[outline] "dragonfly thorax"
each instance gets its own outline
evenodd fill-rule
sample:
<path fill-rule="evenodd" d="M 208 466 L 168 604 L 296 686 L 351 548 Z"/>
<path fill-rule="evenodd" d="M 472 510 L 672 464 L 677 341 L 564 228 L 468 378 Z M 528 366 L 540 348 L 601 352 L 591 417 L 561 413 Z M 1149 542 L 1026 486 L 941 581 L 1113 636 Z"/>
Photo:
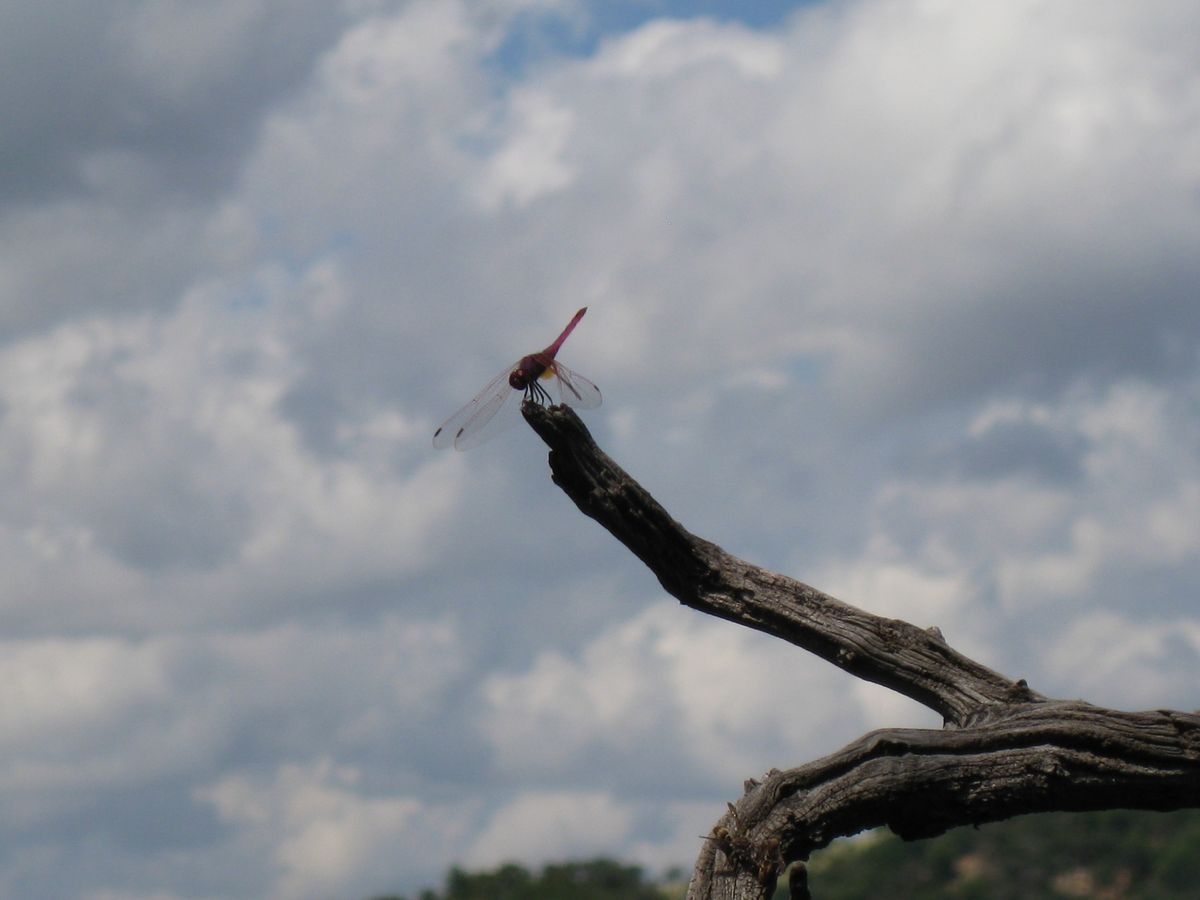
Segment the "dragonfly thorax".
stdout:
<path fill-rule="evenodd" d="M 508 380 L 511 387 L 516 390 L 525 390 L 548 370 L 548 365 L 537 358 L 537 355 L 531 355 L 523 358 L 511 372 Z"/>

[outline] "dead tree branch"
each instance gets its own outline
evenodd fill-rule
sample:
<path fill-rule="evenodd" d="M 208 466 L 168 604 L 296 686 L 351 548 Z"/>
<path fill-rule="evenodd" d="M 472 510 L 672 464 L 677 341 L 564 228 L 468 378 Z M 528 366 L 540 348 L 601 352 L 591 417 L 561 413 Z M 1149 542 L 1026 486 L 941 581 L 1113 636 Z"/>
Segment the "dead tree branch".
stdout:
<path fill-rule="evenodd" d="M 747 780 L 744 794 L 714 826 L 700 853 L 688 892 L 689 900 L 766 900 L 788 863 L 804 860 L 837 837 L 884 825 L 905 839 L 929 838 L 956 826 L 989 822 L 1031 812 L 1096 810 L 1121 807 L 1164 811 L 1200 806 L 1200 714 L 1169 711 L 1125 712 L 1048 698 L 952 650 L 938 630 L 866 613 L 800 582 L 746 563 L 684 529 L 635 481 L 599 449 L 577 416 L 567 408 L 524 404 L 524 417 L 549 447 L 552 478 L 586 515 L 596 520 L 646 564 L 666 590 L 687 606 L 784 639 L 856 676 L 891 688 L 938 712 L 946 722 L 943 730 L 889 729 L 869 733 L 833 755 L 786 771 L 773 770 L 761 781 Z M 807 896 L 804 872 L 792 871 L 793 896 Z"/>

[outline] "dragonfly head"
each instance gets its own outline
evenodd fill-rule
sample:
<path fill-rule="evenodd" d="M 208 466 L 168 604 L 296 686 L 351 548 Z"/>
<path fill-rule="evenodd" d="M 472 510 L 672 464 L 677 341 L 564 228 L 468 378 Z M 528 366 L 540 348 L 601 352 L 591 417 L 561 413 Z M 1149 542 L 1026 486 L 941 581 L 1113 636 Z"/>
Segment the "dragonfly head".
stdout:
<path fill-rule="evenodd" d="M 530 374 L 522 366 L 518 366 L 511 372 L 508 380 L 511 387 L 516 390 L 525 390 L 531 380 Z"/>

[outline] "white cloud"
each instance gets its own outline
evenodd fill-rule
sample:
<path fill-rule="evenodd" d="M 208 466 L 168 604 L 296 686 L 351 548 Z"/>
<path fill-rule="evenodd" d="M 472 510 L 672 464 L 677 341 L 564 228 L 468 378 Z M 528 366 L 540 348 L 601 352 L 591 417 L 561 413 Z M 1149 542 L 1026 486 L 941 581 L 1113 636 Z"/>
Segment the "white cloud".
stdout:
<path fill-rule="evenodd" d="M 1196 366 L 1200 75 L 1194 53 L 1195 3 L 882 1 L 809 5 L 761 32 L 715 19 L 649 22 L 625 34 L 587 35 L 588 7 L 559 1 L 188 4 L 158 1 L 116 8 L 10 3 L 0 13 L 4 176 L 0 180 L 0 618 L 6 644 L 0 743 L 13 852 L 0 855 L 0 894 L 53 896 L 295 893 L 305 878 L 340 893 L 413 887 L 389 865 L 379 833 L 411 849 L 432 880 L 468 848 L 495 860 L 514 822 L 539 830 L 579 804 L 595 813 L 595 832 L 569 831 L 563 852 L 600 845 L 658 864 L 691 843 L 746 777 L 828 751 L 868 727 L 903 724 L 911 708 L 783 645 L 667 604 L 634 611 L 649 577 L 550 488 L 536 441 L 434 457 L 430 429 L 507 360 L 543 344 L 578 305 L 593 307 L 566 360 L 602 385 L 606 403 L 586 420 L 623 463 L 698 531 L 866 607 L 941 626 L 953 644 L 1055 689 L 1157 706 L 1191 683 L 1199 484 Z M 545 14 L 593 48 L 508 68 L 505 53 L 541 38 Z M 1112 668 L 1081 665 L 1070 649 L 1117 642 Z M 167 837 L 138 831 L 150 819 L 178 824 Z M 221 822 L 196 815 L 196 785 Z"/>
<path fill-rule="evenodd" d="M 851 691 L 860 709 L 867 730 L 904 727 L 940 728 L 942 724 L 939 717 L 927 708 L 892 690 L 873 683 L 859 680 L 854 682 Z M 960 649 L 968 649 L 956 640 L 953 644 Z M 976 659 L 983 658 L 977 655 Z"/>
<path fill-rule="evenodd" d="M 1185 567 L 1200 536 L 1190 511 L 1200 490 L 1200 456 L 1196 451 L 1197 422 L 1186 414 L 1187 400 L 1161 388 L 1140 382 L 1120 383 L 1102 395 L 1065 401 L 1055 412 L 1055 419 L 1087 438 L 1089 446 L 1081 461 L 1087 478 L 1080 498 L 1063 510 L 1057 526 L 1063 539 L 1058 547 L 1032 554 L 1034 584 L 1024 583 L 1017 566 L 1010 567 L 1011 595 L 1014 599 L 1031 588 L 1037 593 L 1036 578 L 1039 571 L 1049 577 L 1048 591 L 1099 594 L 1115 560 L 1123 567 Z"/>
<path fill-rule="evenodd" d="M 429 538 L 456 497 L 455 471 L 437 463 L 397 465 L 398 446 L 425 445 L 426 432 L 398 413 L 371 408 L 343 426 L 345 452 L 335 463 L 314 456 L 280 412 L 279 401 L 298 371 L 287 338 L 268 313 L 283 292 L 303 292 L 304 281 L 277 283 L 268 273 L 247 283 L 197 289 L 174 315 L 159 318 L 93 319 L 12 345 L 0 358 L 0 398 L 7 409 L 0 444 L 5 447 L 10 535 L 36 552 L 4 544 L 11 579 L 45 598 L 65 600 L 64 590 L 99 597 L 98 616 L 139 596 L 179 615 L 200 596 L 226 603 L 291 590 L 410 571 L 429 560 Z M 231 303 L 242 292 L 266 297 L 262 304 L 239 311 Z M 169 590 L 170 603 L 149 595 Z M 324 304 L 324 293 L 315 292 L 314 304 Z"/>
<path fill-rule="evenodd" d="M 575 764 L 583 750 L 591 743 L 610 745 L 617 751 L 637 746 L 668 714 L 672 698 L 664 693 L 661 678 L 662 663 L 652 649 L 654 625 L 644 617 L 605 633 L 585 650 L 580 665 L 553 650 L 541 654 L 528 672 L 516 675 L 492 674 L 481 688 L 488 708 L 483 727 L 504 768 L 519 771 L 555 771 Z"/>
<path fill-rule="evenodd" d="M 422 751 L 405 745 L 404 723 L 437 720 L 445 693 L 465 667 L 454 628 L 448 623 L 411 623 L 392 617 L 368 627 L 328 628 L 283 626 L 268 631 L 124 640 L 109 638 L 11 640 L 4 643 L 0 674 L 0 786 L 12 819 L 49 820 L 99 792 L 132 787 L 146 780 L 168 780 L 207 769 L 232 746 L 258 732 L 262 721 L 291 722 L 286 730 L 253 738 L 274 743 L 278 752 L 309 751 L 321 747 L 348 752 L 383 741 L 395 745 L 398 758 L 416 759 Z M 347 694 L 356 697 L 352 707 L 341 702 Z"/>
<path fill-rule="evenodd" d="M 263 852 L 269 877 L 268 896 L 282 900 L 332 894 L 344 895 L 382 890 L 399 878 L 406 865 L 428 877 L 434 864 L 448 864 L 447 844 L 460 840 L 464 829 L 463 810 L 437 809 L 411 797 L 381 795 L 363 788 L 360 771 L 322 759 L 307 765 L 288 764 L 280 767 L 268 781 L 233 774 L 195 792 L 198 801 L 212 805 L 221 819 L 239 830 L 238 841 Z"/>
<path fill-rule="evenodd" d="M 5 641 L 0 666 L 0 684 L 3 695 L 0 741 L 11 764 L 23 757 L 24 764 L 6 766 L 4 780 L 11 787 L 37 787 L 38 770 L 48 769 L 51 757 L 46 748 L 61 747 L 59 754 L 75 758 L 80 744 L 100 744 L 112 740 L 148 709 L 172 702 L 169 686 L 158 654 L 134 649 L 116 641 L 94 638 L 81 640 L 47 639 L 24 642 Z M 78 759 L 72 759 L 69 768 L 58 771 L 60 776 L 91 778 L 77 770 Z"/>
<path fill-rule="evenodd" d="M 478 190 L 479 201 L 486 210 L 493 211 L 508 201 L 522 208 L 543 195 L 568 187 L 573 179 L 573 170 L 563 161 L 562 153 L 570 136 L 573 124 L 573 116 L 570 110 L 556 105 L 544 96 L 529 92 L 514 97 L 511 116 L 515 121 L 509 128 L 502 147 L 488 159 Z"/>
<path fill-rule="evenodd" d="M 734 76 L 770 79 L 778 76 L 784 66 L 784 51 L 779 41 L 766 34 L 755 33 L 736 26 L 718 25 L 704 20 L 688 21 L 664 19 L 650 22 L 618 40 L 611 40 L 601 51 L 592 67 L 598 75 L 630 79 L 676 78 L 682 74 L 695 75 L 698 68 L 728 66 Z"/>
<path fill-rule="evenodd" d="M 464 859 L 469 865 L 483 867 L 517 859 L 538 863 L 549 860 L 610 854 L 628 838 L 634 820 L 630 809 L 605 793 L 594 791 L 539 791 L 524 794 L 492 814 L 480 834 L 474 840 Z"/>
<path fill-rule="evenodd" d="M 1090 702 L 1124 708 L 1163 708 L 1177 702 L 1185 709 L 1194 704 L 1194 693 L 1190 689 L 1191 676 L 1200 660 L 1200 623 L 1192 617 L 1168 621 L 1129 617 L 1098 610 L 1081 616 L 1065 631 L 1048 642 L 1045 649 L 1047 674 L 1062 695 L 1082 697 Z"/>
<path fill-rule="evenodd" d="M 527 777 L 583 776 L 585 768 L 600 759 L 608 766 L 643 766 L 640 778 L 700 778 L 709 783 L 735 785 L 770 768 L 796 764 L 809 755 L 834 749 L 839 739 L 849 739 L 860 722 L 857 708 L 843 704 L 844 675 L 787 644 L 699 616 L 674 604 L 664 602 L 597 636 L 575 662 L 552 650 L 539 656 L 527 673 L 491 676 L 482 686 L 487 709 L 483 727 L 503 769 Z"/>
<path fill-rule="evenodd" d="M 854 597 L 856 604 L 880 616 L 905 619 L 916 624 L 936 625 L 948 616 L 955 616 L 965 607 L 973 606 L 975 599 L 970 583 L 956 573 L 940 574 L 924 571 L 895 559 L 891 562 L 880 561 L 874 565 L 853 564 L 841 573 L 830 573 L 819 580 L 831 593 L 840 597 Z"/>
<path fill-rule="evenodd" d="M 1058 686 L 1067 681 L 1059 641 L 1099 653 L 1091 636 L 1100 625 L 1143 616 L 1144 625 L 1131 629 L 1124 643 L 1110 630 L 1115 646 L 1106 651 L 1112 666 L 1089 666 L 1085 685 L 1098 696 L 1140 697 L 1139 704 L 1167 703 L 1153 698 L 1175 696 L 1177 656 L 1143 652 L 1175 629 L 1183 635 L 1196 623 L 1187 608 L 1188 585 L 1197 577 L 1192 551 L 1200 539 L 1192 513 L 1200 487 L 1195 418 L 1188 413 L 1195 384 L 1176 391 L 1130 379 L 1103 390 L 1075 387 L 1051 401 L 1007 398 L 983 408 L 962 430 L 956 450 L 906 476 L 876 485 L 870 536 L 862 550 L 823 570 L 817 581 L 837 596 L 880 613 L 940 627 L 954 646 L 994 667 L 1016 666 L 1039 690 L 1038 677 Z M 1071 461 L 1041 470 L 1025 468 L 1024 455 L 1047 444 L 1028 438 L 1039 433 L 1052 434 Z M 1135 674 L 1130 652 L 1143 669 Z M 971 461 L 966 468 L 950 464 L 957 460 Z"/>

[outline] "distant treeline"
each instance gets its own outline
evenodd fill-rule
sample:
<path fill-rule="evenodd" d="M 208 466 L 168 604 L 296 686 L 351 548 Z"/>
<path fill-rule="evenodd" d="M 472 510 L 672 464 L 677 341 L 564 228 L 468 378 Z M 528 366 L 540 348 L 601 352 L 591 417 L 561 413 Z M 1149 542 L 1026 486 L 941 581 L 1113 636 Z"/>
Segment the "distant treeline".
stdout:
<path fill-rule="evenodd" d="M 546 865 L 537 874 L 517 864 L 506 864 L 492 871 L 469 873 L 457 868 L 451 870 L 441 891 L 422 891 L 414 900 L 663 900 L 668 897 L 679 898 L 683 893 L 682 885 L 666 894 L 664 885 L 647 879 L 640 867 L 627 865 L 608 859 Z M 373 900 L 410 900 L 401 895 L 390 895 Z"/>
<path fill-rule="evenodd" d="M 957 829 L 935 839 L 905 844 L 884 831 L 841 842 L 814 856 L 810 863 L 810 885 L 816 900 L 865 900 L 887 895 L 913 900 L 1055 900 L 1066 898 L 1103 898 L 1113 900 L 1195 900 L 1200 896 L 1200 809 L 1165 814 L 1118 810 L 1098 813 L 1027 816 L 974 829 Z M 411 898 L 394 895 L 374 900 L 681 900 L 686 889 L 686 876 L 674 871 L 658 881 L 647 877 L 641 868 L 606 859 L 548 865 L 535 872 L 514 863 L 481 873 L 452 869 L 442 889 L 425 891 Z M 774 900 L 787 900 L 782 887 Z"/>

